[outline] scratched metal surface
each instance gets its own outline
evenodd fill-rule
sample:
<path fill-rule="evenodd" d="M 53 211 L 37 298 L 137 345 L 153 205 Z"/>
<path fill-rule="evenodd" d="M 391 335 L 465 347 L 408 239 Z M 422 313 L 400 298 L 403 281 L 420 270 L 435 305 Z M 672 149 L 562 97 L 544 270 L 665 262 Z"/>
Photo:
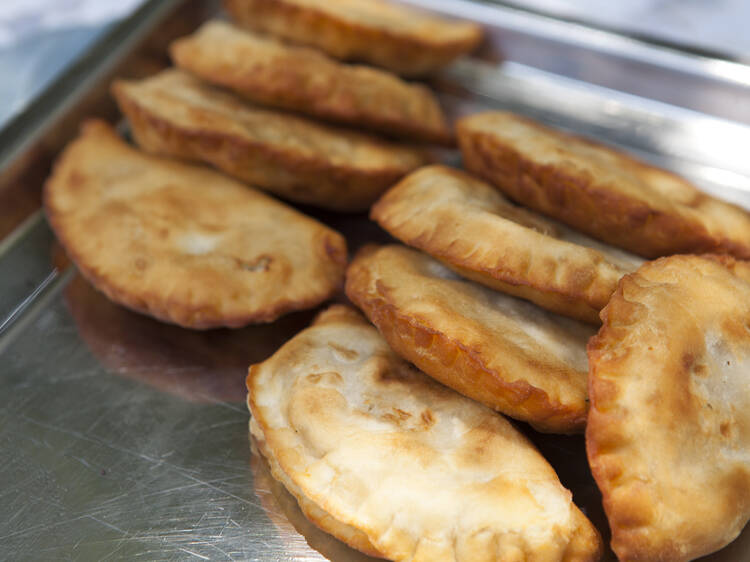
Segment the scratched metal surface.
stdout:
<path fill-rule="evenodd" d="M 269 326 L 198 333 L 163 324 L 113 305 L 88 285 L 67 262 L 41 216 L 37 214 L 0 245 L 0 560 L 304 560 L 365 561 L 364 557 L 316 529 L 301 514 L 294 501 L 271 477 L 248 439 L 243 380 L 247 365 L 264 358 L 310 321 L 313 312 L 293 314 Z M 750 143 L 749 127 L 586 83 L 579 74 L 565 76 L 535 67 L 520 56 L 500 66 L 468 60 L 455 65 L 435 84 L 451 113 L 459 114 L 491 107 L 513 109 L 553 124 L 616 144 L 685 174 L 706 189 L 750 207 L 750 167 L 742 152 Z M 548 458 L 585 512 L 607 537 L 600 497 L 588 470 L 582 437 L 543 436 L 524 428 Z M 363 217 L 315 213 L 319 218 L 345 233 L 353 247 L 384 234 Z M 706 559 L 714 562 L 747 559 L 750 554 L 750 530 L 727 548 Z M 492 38 L 517 36 L 524 28 L 516 16 L 504 30 L 497 19 L 487 19 L 487 6 L 478 6 L 476 16 L 492 26 Z M 695 86 L 708 96 L 721 80 L 708 72 Z M 527 39 L 538 32 L 541 44 L 552 39 L 542 34 L 549 22 L 526 28 Z M 434 5 L 449 12 L 466 6 L 467 2 L 441 0 Z M 0 154 L 23 153 L 0 134 Z M 31 146 L 34 134 L 45 139 L 42 127 L 21 137 Z M 731 98 L 741 85 L 734 80 L 724 93 Z M 595 58 L 607 55 L 593 44 L 588 53 Z M 673 64 L 664 74 L 683 72 Z M 574 60 L 580 44 L 566 54 Z M 629 58 L 629 69 L 640 52 Z"/>

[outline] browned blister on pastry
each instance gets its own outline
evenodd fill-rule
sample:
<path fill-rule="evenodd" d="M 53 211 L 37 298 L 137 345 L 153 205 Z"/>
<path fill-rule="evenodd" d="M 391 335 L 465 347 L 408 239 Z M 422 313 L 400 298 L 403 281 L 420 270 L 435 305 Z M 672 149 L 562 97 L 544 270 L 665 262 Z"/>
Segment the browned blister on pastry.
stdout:
<path fill-rule="evenodd" d="M 344 64 L 310 48 L 287 45 L 271 38 L 244 31 L 224 22 L 212 21 L 207 23 L 193 35 L 177 40 L 171 47 L 172 58 L 178 66 L 214 84 L 228 88 L 254 102 L 296 111 L 318 118 L 412 140 L 448 144 L 453 142 L 452 131 L 434 94 L 425 86 L 406 82 L 389 72 L 364 66 Z"/>
<path fill-rule="evenodd" d="M 127 115 L 137 144 L 148 152 L 210 163 L 228 174 L 290 200 L 339 211 L 361 211 L 367 209 L 382 192 L 405 174 L 424 163 L 425 155 L 418 150 L 380 140 L 363 134 L 319 124 L 300 117 L 248 105 L 229 93 L 220 91 L 179 70 L 167 70 L 144 81 L 116 81 L 113 91 L 123 112 Z"/>
<path fill-rule="evenodd" d="M 673 256 L 645 264 L 636 273 L 625 276 L 602 315 L 604 324 L 589 346 L 591 408 L 586 434 L 587 450 L 592 472 L 603 495 L 604 505 L 612 531 L 612 545 L 620 560 L 651 560 L 688 561 L 719 549 L 736 538 L 750 516 L 750 286 L 750 264 L 730 257 Z"/>
<path fill-rule="evenodd" d="M 272 473 L 297 497 L 305 514 L 323 529 L 358 548 L 392 560 L 418 562 L 482 562 L 516 560 L 590 561 L 598 559 L 602 547 L 597 531 L 572 502 L 570 492 L 563 488 L 551 466 L 507 420 L 489 409 L 437 383 L 395 355 L 375 329 L 350 307 L 336 306 L 324 312 L 310 328 L 301 332 L 264 363 L 252 366 L 248 377 L 248 402 L 252 415 L 251 429 L 270 462 Z"/>
<path fill-rule="evenodd" d="M 380 0 L 224 0 L 224 5 L 234 20 L 247 27 L 275 35 L 294 42 L 315 47 L 338 59 L 362 61 L 383 67 L 405 76 L 418 76 L 431 73 L 448 64 L 456 58 L 473 50 L 482 39 L 481 27 L 473 23 L 451 20 L 408 7 Z"/>
<path fill-rule="evenodd" d="M 463 276 L 495 289 L 529 300 L 551 311 L 599 325 L 599 312 L 607 303 L 622 275 L 635 270 L 644 260 L 582 235 L 561 224 L 515 206 L 489 185 L 465 173 L 443 166 L 429 166 L 412 173 L 391 189 L 372 207 L 371 216 L 393 236 L 436 257 Z"/>
<path fill-rule="evenodd" d="M 434 378 L 466 395 L 510 416 L 527 422 L 544 432 L 571 433 L 584 430 L 587 412 L 587 373 L 586 342 L 596 331 L 591 326 L 547 312 L 532 304 L 460 278 L 437 261 L 424 254 L 402 246 L 393 245 L 380 247 L 370 246 L 359 252 L 347 271 L 346 293 L 379 329 L 394 350 Z"/>
<path fill-rule="evenodd" d="M 96 120 L 85 124 L 81 136 L 64 151 L 46 185 L 44 195 L 45 211 L 54 231 L 84 276 L 114 301 L 157 318 L 191 328 L 236 327 L 250 323 L 270 321 L 291 310 L 313 307 L 335 293 L 342 283 L 346 259 L 346 242 L 339 234 L 316 221 L 255 190 L 211 170 L 143 154 L 123 142 L 109 125 Z"/>
<path fill-rule="evenodd" d="M 519 116 L 503 112 L 486 112 L 463 118 L 456 124 L 459 142 L 467 169 L 487 180 L 514 200 L 567 224 L 594 237 L 648 258 L 679 253 L 728 253 L 744 259 L 750 258 L 750 215 L 747 211 L 702 192 L 683 178 L 598 143 L 551 129 Z"/>

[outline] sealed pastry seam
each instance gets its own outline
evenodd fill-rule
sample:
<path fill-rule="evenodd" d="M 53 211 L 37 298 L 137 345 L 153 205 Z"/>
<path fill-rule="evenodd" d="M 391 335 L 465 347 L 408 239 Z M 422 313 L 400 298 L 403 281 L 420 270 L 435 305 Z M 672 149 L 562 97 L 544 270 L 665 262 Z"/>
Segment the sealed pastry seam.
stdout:
<path fill-rule="evenodd" d="M 312 523 L 325 532 L 330 533 L 349 546 L 358 550 L 370 556 L 381 557 L 381 553 L 373 546 L 363 531 L 338 521 L 325 511 L 317 504 L 305 496 L 299 488 L 280 466 L 266 446 L 263 430 L 253 414 L 250 423 L 250 431 L 268 464 L 273 477 L 280 482 L 295 499 L 302 512 Z M 252 405 L 248 400 L 248 407 L 252 414 Z"/>

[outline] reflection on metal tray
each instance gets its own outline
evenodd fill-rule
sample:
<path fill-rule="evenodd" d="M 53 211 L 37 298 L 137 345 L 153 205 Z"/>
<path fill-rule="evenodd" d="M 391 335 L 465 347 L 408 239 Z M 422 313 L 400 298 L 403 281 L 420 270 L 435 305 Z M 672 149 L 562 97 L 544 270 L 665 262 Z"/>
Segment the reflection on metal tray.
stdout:
<path fill-rule="evenodd" d="M 0 480 L 4 516 L 0 524 L 0 554 L 6 559 L 129 559 L 366 560 L 306 522 L 291 497 L 270 478 L 263 461 L 250 451 L 243 382 L 247 364 L 262 359 L 309 322 L 314 312 L 294 314 L 268 326 L 196 333 L 165 325 L 111 304 L 77 275 L 53 240 L 41 214 L 35 214 L 0 244 Z M 444 102 L 455 115 L 485 108 L 507 108 L 626 148 L 688 176 L 707 189 L 750 207 L 750 167 L 740 153 L 750 142 L 750 128 L 699 112 L 632 95 L 659 68 L 675 81 L 663 91 L 691 82 L 703 96 L 701 104 L 724 103 L 748 86 L 740 72 L 728 78 L 713 68 L 692 67 L 679 53 L 666 53 L 643 46 L 618 52 L 620 38 L 578 32 L 577 27 L 511 10 L 453 0 L 412 0 L 451 12 L 473 15 L 489 26 L 493 42 L 507 57 L 503 64 L 467 60 L 457 63 L 434 82 Z M 89 53 L 87 68 L 76 68 L 0 136 L 0 209 L 7 186 L 38 198 L 44 171 L 87 112 L 115 118 L 105 88 L 113 75 L 147 74 L 164 62 L 164 45 L 216 9 L 212 2 L 151 2 Z M 583 438 L 540 435 L 524 428 L 554 466 L 580 506 L 607 537 L 600 497 L 587 468 Z M 355 247 L 384 234 L 364 217 L 316 213 L 317 217 L 345 233 Z M 607 60 L 611 69 L 627 70 L 632 93 L 616 92 L 608 76 L 586 81 Z M 750 530 L 709 560 L 738 560 L 750 553 Z M 533 64 L 547 53 L 547 66 Z"/>

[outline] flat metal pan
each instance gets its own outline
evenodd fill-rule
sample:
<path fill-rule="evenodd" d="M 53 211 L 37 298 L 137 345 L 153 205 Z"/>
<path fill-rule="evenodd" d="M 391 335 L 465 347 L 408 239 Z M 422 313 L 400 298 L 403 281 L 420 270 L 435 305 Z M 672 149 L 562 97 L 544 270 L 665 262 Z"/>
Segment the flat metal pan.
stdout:
<path fill-rule="evenodd" d="M 366 559 L 307 523 L 291 497 L 275 483 L 249 441 L 243 383 L 247 365 L 264 358 L 309 322 L 314 312 L 294 314 L 268 326 L 196 333 L 168 326 L 113 305 L 93 289 L 71 267 L 36 208 L 42 181 L 55 155 L 73 135 L 82 116 L 92 114 L 118 119 L 106 91 L 113 75 L 146 75 L 165 63 L 164 47 L 171 39 L 190 30 L 218 9 L 214 2 L 152 1 L 108 36 L 0 136 L 0 210 L 11 193 L 27 193 L 32 203 L 12 220 L 22 224 L 0 242 L 0 499 L 0 559 L 132 560 L 362 560 Z M 459 114 L 491 107 L 507 108 L 625 148 L 690 177 L 706 189 L 750 208 L 750 167 L 743 153 L 750 140 L 747 107 L 724 108 L 728 100 L 747 99 L 748 75 L 746 67 L 658 49 L 609 34 L 506 8 L 458 0 L 412 1 L 447 12 L 476 19 L 487 25 L 491 43 L 484 60 L 463 60 L 452 67 L 433 83 L 451 112 Z M 555 467 L 574 499 L 608 538 L 599 494 L 586 464 L 583 438 L 540 435 L 520 425 Z M 307 210 L 346 234 L 355 246 L 385 235 L 364 217 L 335 215 Z M 750 557 L 750 532 L 746 531 L 730 546 L 706 560 L 734 561 Z M 659 101 L 647 99 L 656 70 L 665 81 Z M 670 98 L 687 84 L 700 94 L 689 100 Z"/>

